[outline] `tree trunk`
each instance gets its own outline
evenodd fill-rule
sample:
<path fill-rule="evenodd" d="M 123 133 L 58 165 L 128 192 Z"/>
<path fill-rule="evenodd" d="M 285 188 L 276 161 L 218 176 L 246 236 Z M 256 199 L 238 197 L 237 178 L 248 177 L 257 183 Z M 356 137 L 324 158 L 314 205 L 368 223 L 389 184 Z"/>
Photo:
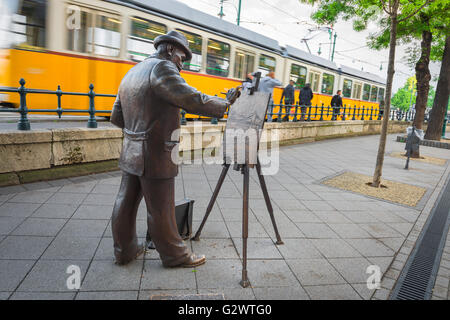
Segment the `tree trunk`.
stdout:
<path fill-rule="evenodd" d="M 429 91 L 430 87 L 429 83 L 431 79 L 431 75 L 429 69 L 430 56 L 432 39 L 432 33 L 425 29 L 422 33 L 421 52 L 421 56 L 417 63 L 415 67 L 417 84 L 417 95 L 415 109 L 416 112 L 413 124 L 416 128 L 421 130 L 423 126 L 425 112 L 427 105 Z M 420 158 L 420 153 L 418 148 L 416 152 L 415 150 L 411 155 L 412 158 Z"/>
<path fill-rule="evenodd" d="M 425 136 L 425 139 L 434 140 L 440 140 L 442 132 L 444 117 L 446 116 L 447 112 L 450 90 L 450 34 L 446 39 L 440 72 L 439 79 L 437 85 L 435 97 L 432 109 L 431 114 Z"/>
<path fill-rule="evenodd" d="M 389 47 L 389 58 L 387 74 L 387 79 L 385 97 L 385 106 L 383 114 L 383 118 L 381 131 L 378 151 L 376 165 L 373 178 L 372 186 L 378 188 L 380 185 L 382 173 L 382 169 L 383 165 L 387 134 L 390 109 L 393 78 L 395 72 L 394 67 L 396 45 L 397 31 L 397 10 L 398 6 L 394 9 L 392 9 L 393 14 L 391 16 L 390 44 Z"/>

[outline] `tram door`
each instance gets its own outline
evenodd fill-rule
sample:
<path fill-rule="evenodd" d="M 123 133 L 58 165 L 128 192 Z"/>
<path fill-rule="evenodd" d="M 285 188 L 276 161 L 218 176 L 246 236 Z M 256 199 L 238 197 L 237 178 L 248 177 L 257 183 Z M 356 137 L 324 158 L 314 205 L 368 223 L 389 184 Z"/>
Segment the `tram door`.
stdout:
<path fill-rule="evenodd" d="M 243 79 L 247 78 L 247 74 L 252 73 L 254 72 L 255 56 L 253 53 L 245 52 L 247 51 L 237 50 L 236 53 L 235 57 L 234 78 Z"/>

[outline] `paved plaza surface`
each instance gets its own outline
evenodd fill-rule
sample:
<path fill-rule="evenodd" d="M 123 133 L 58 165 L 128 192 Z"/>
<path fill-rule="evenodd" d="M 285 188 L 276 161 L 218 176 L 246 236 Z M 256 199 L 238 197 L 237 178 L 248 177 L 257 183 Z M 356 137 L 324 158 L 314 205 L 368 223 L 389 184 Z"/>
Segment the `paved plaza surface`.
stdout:
<path fill-rule="evenodd" d="M 165 294 L 169 295 L 223 293 L 226 299 L 387 299 L 416 238 L 450 171 L 449 161 L 444 166 L 412 161 L 409 170 L 404 170 L 405 161 L 388 155 L 394 151 L 403 151 L 404 144 L 395 142 L 396 135 L 388 135 L 383 178 L 427 188 L 424 198 L 415 209 L 321 185 L 322 180 L 344 171 L 373 175 L 379 135 L 362 137 L 330 140 L 280 148 L 280 169 L 277 174 L 266 178 L 278 227 L 285 245 L 274 245 L 275 236 L 259 185 L 255 170 L 251 170 L 250 192 L 249 253 L 248 271 L 251 287 L 245 289 L 240 286 L 241 268 L 242 174 L 230 170 L 199 242 L 186 241 L 193 252 L 207 255 L 207 263 L 194 269 L 164 269 L 155 250 L 126 266 L 114 265 L 110 218 L 114 201 L 119 187 L 121 172 L 115 172 L 0 188 L 0 299 L 148 299 L 153 295 Z M 194 211 L 194 233 L 200 223 L 221 171 L 220 165 L 182 165 L 176 181 L 176 199 L 187 197 L 195 200 Z M 447 237 L 433 299 L 449 299 L 450 237 Z M 379 266 L 382 273 L 381 289 L 368 290 L 366 268 L 371 265 Z M 71 264 L 81 268 L 81 286 L 79 290 L 69 289 L 66 283 L 71 274 L 66 271 Z M 421 154 L 449 160 L 450 152 L 444 149 L 421 147 Z M 146 208 L 143 202 L 139 210 L 137 228 L 139 237 L 144 237 L 146 230 Z"/>

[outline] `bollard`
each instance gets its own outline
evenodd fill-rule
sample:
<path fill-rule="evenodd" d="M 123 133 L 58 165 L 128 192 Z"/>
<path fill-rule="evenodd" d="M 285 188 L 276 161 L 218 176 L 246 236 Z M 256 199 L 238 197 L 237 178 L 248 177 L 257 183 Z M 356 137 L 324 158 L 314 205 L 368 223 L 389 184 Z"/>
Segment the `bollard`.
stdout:
<path fill-rule="evenodd" d="M 57 98 L 57 100 L 58 104 L 56 112 L 58 115 L 59 119 L 61 119 L 62 113 L 63 113 L 61 105 L 61 99 L 62 93 L 60 85 L 59 84 L 56 92 Z"/>
<path fill-rule="evenodd" d="M 186 115 L 186 111 L 182 109 L 181 110 L 181 114 L 180 125 L 186 125 L 187 123 L 185 115 Z"/>
<path fill-rule="evenodd" d="M 26 131 L 30 130 L 30 123 L 27 117 L 28 109 L 27 111 L 26 100 L 26 90 L 24 86 L 26 82 L 22 77 L 19 82 L 21 86 L 18 90 L 20 97 L 20 103 L 19 112 L 21 116 L 20 118 L 17 126 L 18 130 L 21 130 Z"/>
<path fill-rule="evenodd" d="M 97 124 L 95 116 L 95 105 L 94 101 L 95 97 L 95 93 L 93 90 L 94 87 L 93 84 L 90 84 L 89 88 L 90 90 L 88 94 L 89 98 L 89 117 L 87 125 L 88 128 L 97 128 Z"/>
<path fill-rule="evenodd" d="M 442 132 L 442 136 L 440 137 L 445 138 L 447 137 L 445 137 L 446 135 L 446 128 L 448 119 L 447 118 L 447 114 L 444 118 Z"/>

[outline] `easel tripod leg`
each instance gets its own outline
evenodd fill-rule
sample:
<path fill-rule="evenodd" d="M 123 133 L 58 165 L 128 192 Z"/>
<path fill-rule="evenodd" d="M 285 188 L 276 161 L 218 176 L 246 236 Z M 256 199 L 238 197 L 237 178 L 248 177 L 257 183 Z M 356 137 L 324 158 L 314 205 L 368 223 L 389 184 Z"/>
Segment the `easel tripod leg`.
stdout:
<path fill-rule="evenodd" d="M 224 164 L 223 167 L 222 171 L 216 186 L 213 194 L 208 205 L 205 215 L 198 230 L 192 240 L 196 241 L 200 241 L 199 240 L 200 235 L 205 223 L 209 216 L 210 212 L 211 212 L 222 185 L 226 176 L 227 173 L 230 166 L 230 164 Z"/>
<path fill-rule="evenodd" d="M 256 167 L 259 180 L 266 204 L 271 220 L 276 236 L 277 240 L 275 244 L 280 245 L 284 244 L 279 234 L 274 215 L 273 210 L 270 199 L 267 189 L 264 177 L 262 174 L 261 167 L 260 163 L 258 158 Z"/>
<path fill-rule="evenodd" d="M 249 189 L 249 169 L 247 165 L 244 165 L 242 170 L 244 175 L 243 188 L 243 220 L 242 225 L 243 255 L 242 279 L 240 283 L 242 287 L 247 288 L 250 284 L 248 279 L 247 270 L 247 250 L 248 228 L 248 211 Z"/>

